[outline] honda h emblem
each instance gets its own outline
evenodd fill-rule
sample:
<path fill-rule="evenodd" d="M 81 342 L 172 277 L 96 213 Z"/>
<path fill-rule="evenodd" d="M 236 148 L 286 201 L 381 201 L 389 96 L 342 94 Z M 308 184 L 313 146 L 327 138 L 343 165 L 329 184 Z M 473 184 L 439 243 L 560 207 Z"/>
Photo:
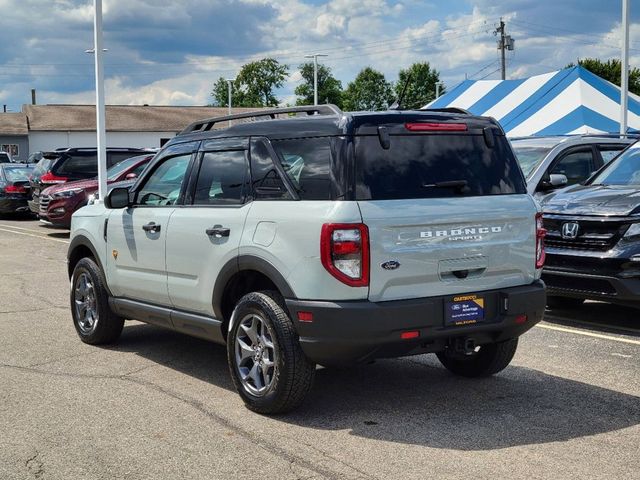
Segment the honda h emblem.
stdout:
<path fill-rule="evenodd" d="M 579 230 L 579 224 L 576 222 L 567 222 L 562 225 L 562 238 L 567 239 L 573 239 L 577 238 Z"/>

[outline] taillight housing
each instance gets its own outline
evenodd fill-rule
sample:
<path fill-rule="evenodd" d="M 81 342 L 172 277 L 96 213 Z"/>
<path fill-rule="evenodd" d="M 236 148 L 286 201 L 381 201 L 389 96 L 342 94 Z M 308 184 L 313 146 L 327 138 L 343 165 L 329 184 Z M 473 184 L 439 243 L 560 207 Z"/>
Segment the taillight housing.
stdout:
<path fill-rule="evenodd" d="M 67 182 L 68 179 L 65 177 L 60 177 L 56 175 L 49 171 L 44 174 L 40 177 L 41 182 L 46 183 L 63 183 Z"/>
<path fill-rule="evenodd" d="M 535 268 L 539 269 L 543 268 L 545 261 L 546 256 L 544 244 L 544 238 L 546 234 L 546 231 L 543 225 L 543 217 L 542 213 L 537 213 L 535 218 L 536 222 L 536 257 Z"/>
<path fill-rule="evenodd" d="M 355 224 L 326 224 L 322 225 L 320 246 L 322 264 L 329 273 L 344 284 L 354 287 L 369 286 L 369 235 L 367 225 L 360 223 Z"/>
<path fill-rule="evenodd" d="M 20 186 L 9 185 L 4 188 L 5 193 L 26 193 L 26 191 L 25 187 L 21 186 Z"/>

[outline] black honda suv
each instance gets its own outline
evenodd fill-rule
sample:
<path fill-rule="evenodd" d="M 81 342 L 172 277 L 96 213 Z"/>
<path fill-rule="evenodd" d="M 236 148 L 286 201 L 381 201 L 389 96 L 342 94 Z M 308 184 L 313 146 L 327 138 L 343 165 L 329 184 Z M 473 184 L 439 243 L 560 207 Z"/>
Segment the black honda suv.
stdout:
<path fill-rule="evenodd" d="M 543 273 L 543 278 L 548 288 L 548 305 L 553 308 L 568 308 L 579 305 L 586 299 L 594 299 L 631 306 L 640 307 L 640 141 L 630 147 L 614 160 L 602 168 L 583 184 L 570 187 L 556 192 L 543 199 L 544 225 L 547 231 L 545 239 L 547 257 Z"/>

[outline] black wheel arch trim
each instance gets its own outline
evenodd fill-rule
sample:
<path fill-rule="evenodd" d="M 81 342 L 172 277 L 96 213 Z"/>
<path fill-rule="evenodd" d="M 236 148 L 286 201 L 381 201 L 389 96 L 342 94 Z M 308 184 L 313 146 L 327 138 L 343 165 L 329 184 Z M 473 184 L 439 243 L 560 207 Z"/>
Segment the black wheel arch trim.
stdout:
<path fill-rule="evenodd" d="M 88 238 L 82 235 L 77 235 L 79 236 L 74 237 L 70 244 L 68 248 L 67 255 L 68 272 L 69 280 L 74 272 L 70 267 L 69 262 L 73 252 L 80 246 L 88 248 L 91 252 L 96 262 L 104 274 L 104 269 L 99 256 L 95 248 L 91 242 Z"/>
<path fill-rule="evenodd" d="M 261 273 L 271 280 L 285 298 L 294 299 L 296 298 L 293 291 L 284 277 L 274 266 L 265 259 L 252 255 L 241 255 L 228 261 L 221 269 L 215 282 L 212 300 L 215 317 L 220 319 L 224 318 L 222 311 L 222 303 L 225 290 L 229 282 L 234 275 L 239 272 L 252 270 Z"/>

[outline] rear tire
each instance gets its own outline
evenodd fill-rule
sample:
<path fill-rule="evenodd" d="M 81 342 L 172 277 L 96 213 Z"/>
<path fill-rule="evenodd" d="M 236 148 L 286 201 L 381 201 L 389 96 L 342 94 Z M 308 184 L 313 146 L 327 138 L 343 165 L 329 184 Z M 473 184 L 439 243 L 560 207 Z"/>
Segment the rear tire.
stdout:
<path fill-rule="evenodd" d="M 315 374 L 315 365 L 308 360 L 301 349 L 299 338 L 277 292 L 263 291 L 250 293 L 242 297 L 236 305 L 232 317 L 234 322 L 229 334 L 227 345 L 228 359 L 232 380 L 239 394 L 249 409 L 262 414 L 275 414 L 288 412 L 300 405 L 311 389 Z"/>
<path fill-rule="evenodd" d="M 72 274 L 70 299 L 73 322 L 80 339 L 85 343 L 95 345 L 114 343 L 121 334 L 125 319 L 114 314 L 111 310 L 108 302 L 109 296 L 102 271 L 93 258 L 84 257 L 76 265 Z"/>
<path fill-rule="evenodd" d="M 518 338 L 514 338 L 503 342 L 481 345 L 477 351 L 469 355 L 450 349 L 437 353 L 438 358 L 445 368 L 457 375 L 471 378 L 478 377 L 485 377 L 498 373 L 508 366 L 514 356 L 517 349 L 518 342 Z"/>
<path fill-rule="evenodd" d="M 551 296 L 547 296 L 547 306 L 551 309 L 571 309 L 576 308 L 582 305 L 585 299 L 571 297 Z"/>

